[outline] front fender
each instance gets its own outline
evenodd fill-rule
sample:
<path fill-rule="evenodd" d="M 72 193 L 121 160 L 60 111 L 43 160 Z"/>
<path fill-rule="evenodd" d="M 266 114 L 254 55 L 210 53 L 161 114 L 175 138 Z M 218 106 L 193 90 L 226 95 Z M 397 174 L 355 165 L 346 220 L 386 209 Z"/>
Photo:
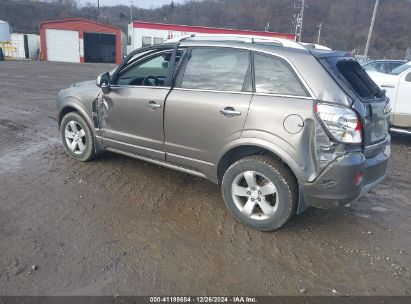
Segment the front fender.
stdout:
<path fill-rule="evenodd" d="M 84 119 L 85 119 L 93 133 L 94 135 L 95 131 L 91 118 L 91 108 L 89 111 L 81 102 L 81 101 L 73 97 L 67 97 L 62 100 L 58 102 L 57 106 L 58 124 L 60 129 L 60 127 L 61 121 L 65 113 L 70 112 L 73 110 L 78 111 Z"/>
<path fill-rule="evenodd" d="M 94 127 L 91 117 L 91 110 L 87 109 L 79 100 L 73 97 L 67 97 L 57 103 L 58 127 L 60 128 L 61 121 L 65 114 L 70 112 L 75 111 L 79 112 L 82 117 L 84 118 L 90 129 L 92 133 L 95 140 L 95 150 L 97 154 L 104 150 L 104 146 L 101 140 L 97 135 L 98 131 Z"/>

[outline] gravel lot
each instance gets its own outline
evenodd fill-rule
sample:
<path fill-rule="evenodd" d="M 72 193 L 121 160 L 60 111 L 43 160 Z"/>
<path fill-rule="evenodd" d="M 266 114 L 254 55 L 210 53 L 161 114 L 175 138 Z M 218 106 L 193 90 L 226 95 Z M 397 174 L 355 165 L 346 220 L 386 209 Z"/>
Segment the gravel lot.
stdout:
<path fill-rule="evenodd" d="M 271 233 L 254 231 L 236 222 L 228 213 L 222 200 L 219 187 L 205 180 L 114 154 L 107 153 L 90 163 L 76 162 L 65 154 L 58 133 L 55 116 L 55 99 L 58 91 L 76 81 L 94 79 L 97 74 L 112 69 L 111 65 L 74 64 L 27 62 L 0 62 L 0 295 L 7 295 L 219 295 L 225 294 L 258 295 L 346 295 L 410 295 L 411 291 L 411 169 L 411 137 L 394 135 L 389 175 L 379 187 L 349 208 L 326 210 L 310 209 L 295 218 L 281 230 Z"/>

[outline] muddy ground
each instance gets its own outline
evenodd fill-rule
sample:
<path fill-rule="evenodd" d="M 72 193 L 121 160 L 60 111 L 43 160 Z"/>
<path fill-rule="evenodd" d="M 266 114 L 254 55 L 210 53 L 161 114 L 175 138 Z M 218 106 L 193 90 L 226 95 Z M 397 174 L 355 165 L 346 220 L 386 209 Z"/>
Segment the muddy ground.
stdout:
<path fill-rule="evenodd" d="M 205 180 L 122 156 L 107 153 L 94 162 L 79 163 L 66 155 L 59 138 L 55 116 L 55 100 L 57 91 L 77 81 L 94 79 L 97 74 L 112 69 L 110 65 L 72 64 L 28 62 L 0 62 L 0 294 L 5 295 L 188 295 L 221 294 L 264 295 L 325 295 L 338 294 L 361 295 L 411 295 L 411 137 L 393 136 L 392 157 L 388 178 L 374 191 L 361 199 L 350 208 L 331 210 L 310 209 L 295 218 L 281 230 L 269 233 L 255 231 L 236 222 L 228 213 L 221 197 L 219 187 Z"/>

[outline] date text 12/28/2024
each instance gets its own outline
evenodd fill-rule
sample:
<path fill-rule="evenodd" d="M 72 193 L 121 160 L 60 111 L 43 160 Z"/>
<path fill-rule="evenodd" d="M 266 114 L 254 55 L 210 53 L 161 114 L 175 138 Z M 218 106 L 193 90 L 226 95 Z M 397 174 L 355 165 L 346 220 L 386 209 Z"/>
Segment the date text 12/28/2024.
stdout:
<path fill-rule="evenodd" d="M 196 297 L 176 296 L 171 297 L 164 296 L 160 297 L 150 297 L 150 303 L 257 303 L 256 297 L 250 297 L 238 296 L 228 297 L 224 296 L 220 297 L 216 296 L 213 297 L 201 296 Z"/>

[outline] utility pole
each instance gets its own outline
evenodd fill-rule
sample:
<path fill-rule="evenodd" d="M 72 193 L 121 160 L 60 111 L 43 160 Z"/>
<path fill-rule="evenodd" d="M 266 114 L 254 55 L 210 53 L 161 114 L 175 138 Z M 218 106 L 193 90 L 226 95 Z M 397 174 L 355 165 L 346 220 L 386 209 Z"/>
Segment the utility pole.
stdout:
<path fill-rule="evenodd" d="M 302 3 L 301 8 L 301 17 L 300 32 L 298 41 L 301 42 L 302 33 L 303 29 L 303 22 L 304 14 L 305 4 L 305 0 L 301 0 Z"/>
<path fill-rule="evenodd" d="M 318 35 L 317 44 L 320 44 L 321 32 L 323 25 L 321 22 L 318 26 Z"/>
<path fill-rule="evenodd" d="M 97 22 L 100 22 L 100 2 L 101 1 L 97 0 Z"/>
<path fill-rule="evenodd" d="M 132 26 L 133 23 L 133 0 L 130 0 L 130 22 Z"/>
<path fill-rule="evenodd" d="M 366 58 L 368 58 L 368 56 L 370 45 L 371 40 L 374 28 L 376 16 L 380 0 L 376 0 L 373 13 L 370 27 L 369 32 L 367 39 L 366 46 L 364 54 L 365 59 Z"/>

